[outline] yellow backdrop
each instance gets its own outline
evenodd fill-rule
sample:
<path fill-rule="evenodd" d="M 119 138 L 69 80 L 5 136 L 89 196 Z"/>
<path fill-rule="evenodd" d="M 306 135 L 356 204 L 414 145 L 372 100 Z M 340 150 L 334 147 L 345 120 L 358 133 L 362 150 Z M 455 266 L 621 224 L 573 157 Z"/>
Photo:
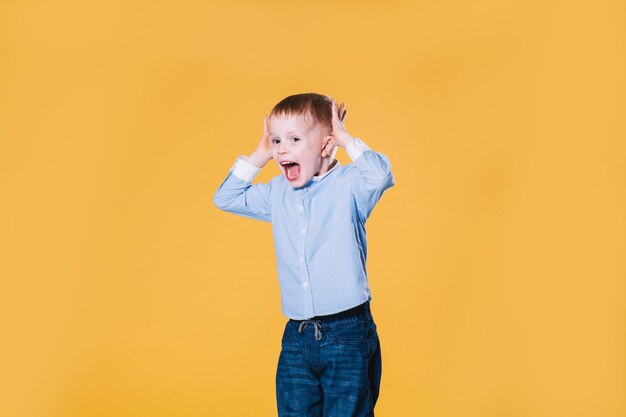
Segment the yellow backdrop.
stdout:
<path fill-rule="evenodd" d="M 626 417 L 626 57 L 625 2 L 619 1 L 578 2 L 536 1 L 186 1 L 63 1 L 8 0 L 0 2 L 0 411 L 2 417 L 275 416 L 274 380 L 283 324 L 270 225 L 220 212 L 210 200 L 238 155 L 251 153 L 261 135 L 264 115 L 284 96 L 312 90 L 348 103 L 347 129 L 392 160 L 397 185 L 385 193 L 368 223 L 370 281 L 383 354 L 383 381 L 377 416 L 474 417 Z M 272 162 L 259 177 L 264 181 L 280 172 Z M 350 163 L 342 149 L 338 159 Z"/>

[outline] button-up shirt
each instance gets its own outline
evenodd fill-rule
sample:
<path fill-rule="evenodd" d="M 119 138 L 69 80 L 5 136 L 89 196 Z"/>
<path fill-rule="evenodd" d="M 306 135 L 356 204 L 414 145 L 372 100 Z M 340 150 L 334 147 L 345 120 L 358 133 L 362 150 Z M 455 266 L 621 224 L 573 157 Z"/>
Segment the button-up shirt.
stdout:
<path fill-rule="evenodd" d="M 371 299 L 366 268 L 367 248 L 365 225 L 367 219 L 384 191 L 395 184 L 389 160 L 386 156 L 372 150 L 359 138 L 355 138 L 345 148 L 353 163 L 343 166 L 337 161 L 326 173 L 314 177 L 304 186 L 297 188 L 292 187 L 283 175 L 274 176 L 268 183 L 251 183 L 261 169 L 246 161 L 246 157 L 240 156 L 215 194 L 213 201 L 220 209 L 246 217 L 271 222 L 274 240 L 283 314 L 287 317 L 301 320 L 316 316 L 336 313 L 351 308 Z"/>

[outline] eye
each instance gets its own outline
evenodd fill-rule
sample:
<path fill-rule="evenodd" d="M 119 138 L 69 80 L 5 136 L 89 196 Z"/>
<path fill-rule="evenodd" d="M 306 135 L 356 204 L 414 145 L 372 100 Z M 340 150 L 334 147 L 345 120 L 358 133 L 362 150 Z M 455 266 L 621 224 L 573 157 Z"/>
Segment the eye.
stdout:
<path fill-rule="evenodd" d="M 297 137 L 294 137 L 293 140 L 295 142 L 299 141 L 301 139 Z"/>
<path fill-rule="evenodd" d="M 280 139 L 276 138 L 272 139 L 271 142 L 272 144 L 276 144 L 280 143 Z"/>

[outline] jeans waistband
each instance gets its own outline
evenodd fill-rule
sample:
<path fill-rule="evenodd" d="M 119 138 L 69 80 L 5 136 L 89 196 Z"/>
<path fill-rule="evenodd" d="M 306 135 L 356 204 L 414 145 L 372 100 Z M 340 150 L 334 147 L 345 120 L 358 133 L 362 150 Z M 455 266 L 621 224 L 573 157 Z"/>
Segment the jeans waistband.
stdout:
<path fill-rule="evenodd" d="M 292 321 L 297 322 L 309 321 L 318 320 L 323 322 L 352 317 L 357 316 L 367 315 L 371 314 L 370 311 L 370 301 L 367 301 L 357 306 L 337 313 L 328 315 L 324 315 L 316 316 L 306 320 L 301 320 L 291 319 Z"/>

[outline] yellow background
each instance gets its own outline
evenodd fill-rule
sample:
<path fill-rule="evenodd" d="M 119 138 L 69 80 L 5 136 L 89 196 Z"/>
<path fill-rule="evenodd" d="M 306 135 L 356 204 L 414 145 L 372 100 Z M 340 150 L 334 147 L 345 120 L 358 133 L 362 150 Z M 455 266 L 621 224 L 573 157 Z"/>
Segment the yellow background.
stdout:
<path fill-rule="evenodd" d="M 383 355 L 383 381 L 377 416 L 472 417 L 626 417 L 626 38 L 624 1 L 565 2 L 481 0 L 477 1 L 53 1 L 5 0 L 0 2 L 0 411 L 1 417 L 275 416 L 274 379 L 283 326 L 270 225 L 221 212 L 210 201 L 238 154 L 250 154 L 260 137 L 264 115 L 284 96 L 312 90 L 348 103 L 347 129 L 392 160 L 397 185 L 386 192 L 368 222 L 369 272 Z M 272 161 L 258 179 L 266 180 L 280 172 Z M 338 159 L 349 162 L 344 150 Z"/>

